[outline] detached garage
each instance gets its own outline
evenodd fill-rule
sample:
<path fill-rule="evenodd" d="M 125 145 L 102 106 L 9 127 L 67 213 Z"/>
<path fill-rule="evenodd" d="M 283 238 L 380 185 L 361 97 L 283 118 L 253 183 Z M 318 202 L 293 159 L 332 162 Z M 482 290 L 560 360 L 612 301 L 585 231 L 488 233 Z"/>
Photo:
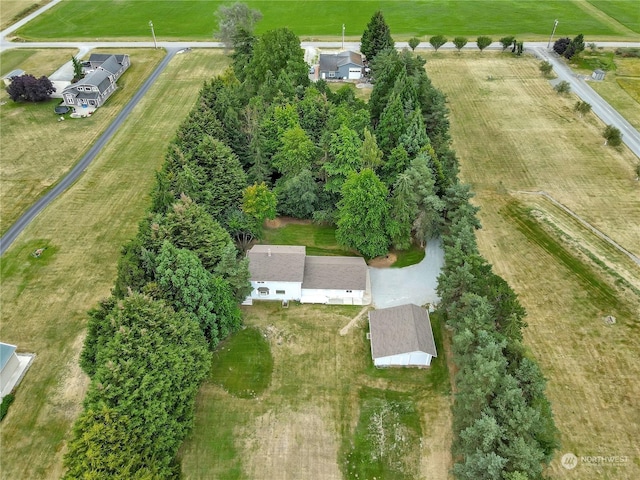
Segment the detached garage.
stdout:
<path fill-rule="evenodd" d="M 430 365 L 432 358 L 437 356 L 436 348 L 428 312 L 424 309 L 414 304 L 408 304 L 395 307 L 371 311 L 369 315 L 370 335 L 372 356 L 375 367 L 406 366 L 426 367 Z"/>

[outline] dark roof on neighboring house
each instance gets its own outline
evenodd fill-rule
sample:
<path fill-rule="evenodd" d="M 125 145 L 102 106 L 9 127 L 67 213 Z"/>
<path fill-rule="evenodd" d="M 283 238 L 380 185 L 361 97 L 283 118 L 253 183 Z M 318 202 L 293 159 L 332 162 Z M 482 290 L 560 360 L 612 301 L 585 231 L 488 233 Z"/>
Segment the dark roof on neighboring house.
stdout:
<path fill-rule="evenodd" d="M 363 67 L 362 57 L 359 53 L 350 51 L 346 51 L 335 54 L 320 54 L 319 59 L 319 71 L 337 71 L 342 66 L 349 64 L 355 64 L 356 66 Z"/>
<path fill-rule="evenodd" d="M 436 358 L 437 354 L 428 312 L 424 309 L 414 304 L 408 304 L 399 306 L 377 310 L 369 311 L 370 334 L 373 359 L 417 351 L 427 352 Z"/>
<path fill-rule="evenodd" d="M 5 366 L 17 348 L 16 346 L 0 342 L 0 370 L 4 369 Z"/>
<path fill-rule="evenodd" d="M 363 258 L 359 257 L 308 256 L 305 260 L 304 276 L 302 288 L 307 289 L 361 290 L 366 290 L 366 283 L 367 265 Z"/>
<path fill-rule="evenodd" d="M 111 57 L 115 57 L 117 63 L 121 64 L 124 59 L 126 54 L 119 54 L 115 55 L 111 54 L 104 54 L 94 53 L 90 55 L 88 62 L 93 63 L 93 64 L 100 63 L 104 62 Z"/>
<path fill-rule="evenodd" d="M 248 251 L 250 278 L 253 281 L 273 281 L 302 282 L 304 274 L 306 248 L 302 246 L 260 245 L 255 245 Z"/>
<path fill-rule="evenodd" d="M 107 71 L 112 74 L 116 74 L 122 67 L 121 62 L 118 62 L 115 56 L 113 54 L 103 62 L 98 68 L 103 69 Z"/>
<path fill-rule="evenodd" d="M 10 79 L 16 77 L 21 76 L 25 74 L 25 71 L 20 69 L 17 69 L 13 70 L 2 77 L 4 79 Z"/>

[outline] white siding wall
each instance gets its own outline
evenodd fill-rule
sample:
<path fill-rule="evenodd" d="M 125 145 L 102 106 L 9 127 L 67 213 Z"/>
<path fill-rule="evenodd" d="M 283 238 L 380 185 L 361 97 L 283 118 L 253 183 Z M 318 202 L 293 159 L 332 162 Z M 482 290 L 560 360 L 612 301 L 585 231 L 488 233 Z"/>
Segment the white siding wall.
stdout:
<path fill-rule="evenodd" d="M 253 289 L 250 296 L 252 299 L 259 300 L 294 300 L 299 301 L 301 297 L 301 282 L 263 282 L 263 283 L 252 281 L 251 282 Z M 261 295 L 258 289 L 263 287 L 269 289 L 268 295 Z M 277 291 L 284 291 L 284 294 L 278 294 Z"/>
<path fill-rule="evenodd" d="M 412 352 L 384 357 L 374 359 L 374 364 L 376 367 L 395 366 L 429 366 L 432 358 L 432 355 L 419 351 Z"/>
<path fill-rule="evenodd" d="M 301 303 L 315 303 L 324 304 L 328 303 L 361 305 L 363 304 L 364 290 L 358 290 L 348 291 L 344 290 L 324 289 L 302 289 Z"/>
<path fill-rule="evenodd" d="M 11 392 L 5 392 L 4 389 L 19 365 L 19 359 L 14 352 L 9 359 L 5 365 L 4 369 L 0 373 L 0 390 L 3 396 Z"/>

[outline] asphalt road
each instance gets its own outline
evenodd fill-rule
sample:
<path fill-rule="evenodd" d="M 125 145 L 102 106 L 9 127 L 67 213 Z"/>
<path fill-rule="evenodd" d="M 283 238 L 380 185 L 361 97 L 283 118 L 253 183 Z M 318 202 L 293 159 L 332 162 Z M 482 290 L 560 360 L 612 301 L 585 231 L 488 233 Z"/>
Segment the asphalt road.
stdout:
<path fill-rule="evenodd" d="M 131 112 L 154 83 L 176 53 L 180 48 L 170 48 L 162 61 L 105 131 L 83 157 L 69 172 L 65 177 L 35 202 L 9 229 L 0 239 L 0 255 L 3 255 L 17 237 L 41 211 L 77 180 L 83 172 L 112 137 Z"/>

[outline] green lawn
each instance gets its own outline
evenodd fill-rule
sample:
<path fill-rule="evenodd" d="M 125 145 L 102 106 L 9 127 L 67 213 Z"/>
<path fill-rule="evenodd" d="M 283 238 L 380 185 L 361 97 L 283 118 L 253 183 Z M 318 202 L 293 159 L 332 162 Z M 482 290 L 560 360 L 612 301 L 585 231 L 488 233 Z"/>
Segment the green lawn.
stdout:
<path fill-rule="evenodd" d="M 267 228 L 264 232 L 264 237 L 260 243 L 278 245 L 302 245 L 307 246 L 307 255 L 352 256 L 358 256 L 357 252 L 344 249 L 338 246 L 335 237 L 335 227 L 331 226 L 314 224 L 290 224 L 277 228 Z"/>
<path fill-rule="evenodd" d="M 594 6 L 619 22 L 635 32 L 640 34 L 640 9 L 636 1 L 618 0 L 587 0 Z"/>
<path fill-rule="evenodd" d="M 513 34 L 525 39 L 547 39 L 554 18 L 560 19 L 559 35 L 574 35 L 581 32 L 588 36 L 611 37 L 629 37 L 629 31 L 618 27 L 597 10 L 593 12 L 566 0 L 525 0 L 518 2 L 503 0 L 468 1 L 464 0 L 408 0 L 364 1 L 343 0 L 325 1 L 311 0 L 302 2 L 255 0 L 245 2 L 263 13 L 263 19 L 256 28 L 259 33 L 286 25 L 302 38 L 339 37 L 344 22 L 347 37 L 354 40 L 359 39 L 372 14 L 378 9 L 382 11 L 396 38 L 401 39 L 415 35 L 426 36 L 441 33 L 449 36 L 464 35 L 474 38 L 478 35 L 502 35 Z M 102 40 L 110 38 L 133 38 L 151 40 L 149 20 L 153 20 L 158 40 L 211 40 L 217 23 L 214 13 L 219 5 L 229 2 L 186 0 L 141 0 L 133 1 L 111 0 L 66 0 L 15 33 L 25 39 L 79 39 Z M 616 1 L 616 16 L 633 10 L 634 1 Z"/>
<path fill-rule="evenodd" d="M 182 474 L 185 479 L 313 478 L 322 480 L 333 478 L 424 478 L 446 480 L 450 465 L 450 386 L 441 328 L 437 317 L 432 320 L 438 355 L 429 369 L 398 368 L 394 369 L 377 369 L 373 367 L 365 317 L 343 337 L 338 331 L 360 312 L 361 307 L 304 305 L 293 303 L 284 310 L 278 302 L 256 302 L 253 306 L 244 308 L 246 328 L 220 346 L 218 354 L 226 364 L 215 368 L 198 395 L 195 428 L 181 449 Z M 221 383 L 219 375 L 229 378 L 234 374 L 247 380 L 252 374 L 251 362 L 245 362 L 242 357 L 272 359 L 273 369 L 258 376 L 260 385 L 268 384 L 267 388 L 251 396 L 230 393 L 228 379 Z M 369 419 L 381 415 L 388 415 L 373 437 L 368 434 Z M 372 466 L 369 461 L 381 447 L 386 454 Z M 393 451 L 395 435 L 403 437 L 401 450 Z M 397 464 L 401 451 L 410 451 L 399 470 Z M 399 471 L 406 473 L 403 477 L 383 475 Z M 381 435 L 392 441 L 380 442 Z"/>
<path fill-rule="evenodd" d="M 235 396 L 243 398 L 251 398 L 261 394 L 269 385 L 273 367 L 273 360 L 270 353 L 269 344 L 258 330 L 254 328 L 246 328 L 237 333 L 219 346 L 215 353 L 209 378 L 212 383 L 219 384 L 229 393 Z"/>

